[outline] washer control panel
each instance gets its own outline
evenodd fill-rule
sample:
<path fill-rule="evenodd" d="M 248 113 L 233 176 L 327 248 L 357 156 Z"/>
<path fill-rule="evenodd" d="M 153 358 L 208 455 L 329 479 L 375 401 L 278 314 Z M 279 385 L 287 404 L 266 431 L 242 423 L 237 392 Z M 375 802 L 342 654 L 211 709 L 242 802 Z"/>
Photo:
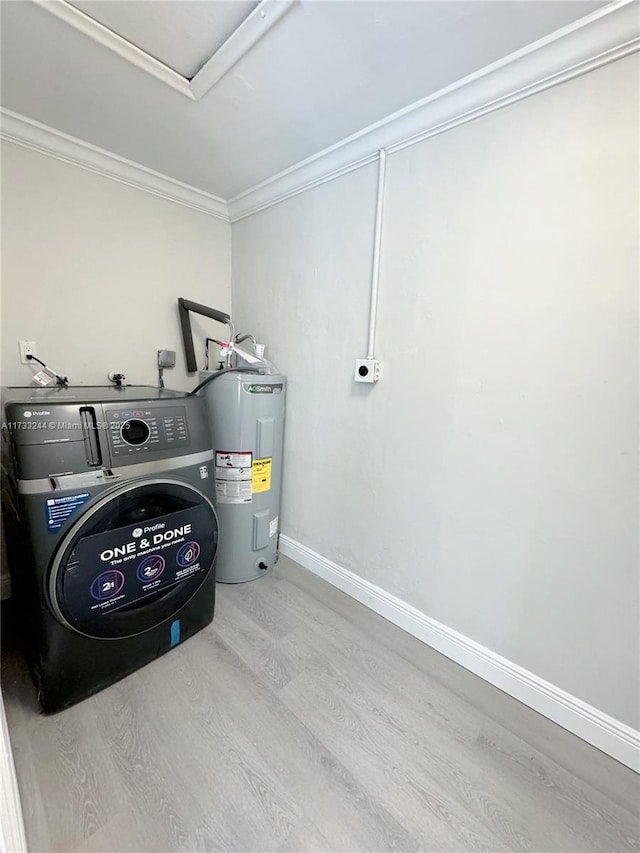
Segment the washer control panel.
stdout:
<path fill-rule="evenodd" d="M 151 406 L 142 404 L 139 409 L 135 406 L 114 410 L 109 410 L 106 415 L 112 453 L 114 457 L 140 455 L 156 451 L 162 451 L 190 446 L 185 406 Z"/>

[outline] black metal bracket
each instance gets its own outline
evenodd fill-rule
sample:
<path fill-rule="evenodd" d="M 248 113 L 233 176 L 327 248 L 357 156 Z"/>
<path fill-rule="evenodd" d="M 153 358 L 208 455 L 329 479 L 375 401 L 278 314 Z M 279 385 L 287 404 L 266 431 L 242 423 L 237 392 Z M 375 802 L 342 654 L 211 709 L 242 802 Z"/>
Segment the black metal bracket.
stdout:
<path fill-rule="evenodd" d="M 209 307 L 183 298 L 178 298 L 178 306 L 181 330 L 185 354 L 187 372 L 196 372 L 197 368 L 190 314 L 192 312 L 217 321 L 224 324 L 230 324 L 230 315 L 215 309 Z"/>

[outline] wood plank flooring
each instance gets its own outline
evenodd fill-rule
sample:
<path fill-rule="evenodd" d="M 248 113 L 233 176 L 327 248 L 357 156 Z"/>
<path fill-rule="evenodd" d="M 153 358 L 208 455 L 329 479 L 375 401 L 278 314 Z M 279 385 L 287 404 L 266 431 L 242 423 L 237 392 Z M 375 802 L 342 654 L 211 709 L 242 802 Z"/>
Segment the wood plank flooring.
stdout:
<path fill-rule="evenodd" d="M 50 718 L 39 715 L 29 674 L 11 639 L 10 618 L 5 619 L 3 687 L 30 851 L 94 853 L 101 851 L 232 851 L 236 853 L 273 853 L 383 851 L 545 851 L 640 851 L 640 777 L 445 658 L 283 557 L 271 576 L 243 585 L 219 585 L 216 618 L 210 627 L 160 659 L 89 700 Z"/>

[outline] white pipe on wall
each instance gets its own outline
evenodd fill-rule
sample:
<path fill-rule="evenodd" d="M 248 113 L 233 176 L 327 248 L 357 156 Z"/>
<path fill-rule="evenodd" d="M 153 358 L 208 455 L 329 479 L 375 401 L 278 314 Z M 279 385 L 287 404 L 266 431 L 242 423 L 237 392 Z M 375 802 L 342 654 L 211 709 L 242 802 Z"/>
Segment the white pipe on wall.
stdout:
<path fill-rule="evenodd" d="M 370 306 L 369 331 L 367 358 L 373 358 L 375 346 L 376 320 L 379 283 L 379 274 L 384 192 L 386 165 L 386 152 L 383 148 L 378 151 L 379 158 L 378 181 L 375 224 Z"/>

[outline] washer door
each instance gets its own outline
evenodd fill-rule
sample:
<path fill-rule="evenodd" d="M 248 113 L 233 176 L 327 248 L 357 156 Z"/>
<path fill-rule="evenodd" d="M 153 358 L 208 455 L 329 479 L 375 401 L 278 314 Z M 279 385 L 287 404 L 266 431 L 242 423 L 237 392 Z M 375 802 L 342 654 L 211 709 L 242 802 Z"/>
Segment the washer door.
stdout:
<path fill-rule="evenodd" d="M 104 639 L 113 639 L 142 633 L 171 617 L 196 593 L 212 570 L 218 543 L 218 524 L 214 509 L 207 497 L 196 488 L 177 480 L 155 479 L 128 482 L 100 496 L 69 530 L 54 555 L 48 576 L 48 598 L 56 618 L 67 627 L 87 636 Z"/>

